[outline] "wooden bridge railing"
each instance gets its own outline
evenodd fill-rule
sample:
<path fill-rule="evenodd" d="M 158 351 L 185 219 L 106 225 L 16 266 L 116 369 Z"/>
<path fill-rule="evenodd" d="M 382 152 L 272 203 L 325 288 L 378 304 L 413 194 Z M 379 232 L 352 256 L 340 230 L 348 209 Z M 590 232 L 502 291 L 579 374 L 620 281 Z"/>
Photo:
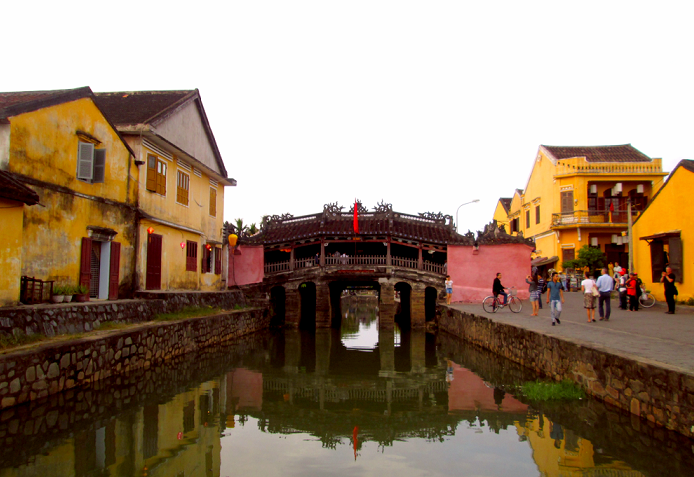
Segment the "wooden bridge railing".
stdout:
<path fill-rule="evenodd" d="M 357 266 L 361 265 L 372 266 L 382 266 L 387 265 L 387 256 L 366 256 L 362 255 L 352 256 L 341 256 L 329 255 L 325 257 L 325 266 Z M 293 269 L 290 261 L 267 263 L 263 267 L 266 274 L 281 273 L 299 269 L 316 268 L 321 265 L 314 256 L 309 258 L 295 259 Z M 391 256 L 391 266 L 417 270 L 420 269 L 418 259 L 407 258 Z M 427 261 L 423 261 L 421 270 L 435 273 L 446 274 L 445 265 Z"/>

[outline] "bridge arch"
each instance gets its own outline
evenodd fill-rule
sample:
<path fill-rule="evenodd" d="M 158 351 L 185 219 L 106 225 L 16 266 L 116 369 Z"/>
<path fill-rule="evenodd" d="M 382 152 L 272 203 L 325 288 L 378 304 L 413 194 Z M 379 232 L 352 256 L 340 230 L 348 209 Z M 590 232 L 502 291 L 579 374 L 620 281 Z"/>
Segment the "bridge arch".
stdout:
<path fill-rule="evenodd" d="M 436 315 L 436 307 L 438 295 L 438 292 L 436 288 L 431 286 L 425 288 L 424 304 L 425 318 L 425 322 L 431 322 L 435 321 Z"/>
<path fill-rule="evenodd" d="M 340 329 L 342 320 L 342 298 L 345 290 L 353 290 L 370 289 L 375 290 L 379 296 L 381 288 L 377 280 L 366 280 L 344 279 L 336 280 L 329 283 L 330 297 L 330 311 L 331 309 L 330 324 L 331 328 Z"/>
<path fill-rule="evenodd" d="M 300 310 L 299 329 L 315 330 L 316 326 L 316 284 L 311 281 L 307 281 L 300 284 L 298 289 L 300 301 Z"/>
<path fill-rule="evenodd" d="M 394 287 L 396 294 L 396 307 L 394 321 L 403 329 L 407 330 L 411 328 L 412 324 L 412 318 L 411 314 L 412 308 L 412 286 L 408 283 L 404 281 L 400 281 L 395 284 Z"/>
<path fill-rule="evenodd" d="M 271 288 L 270 293 L 271 314 L 270 325 L 272 327 L 280 327 L 284 326 L 286 319 L 286 291 L 284 286 L 278 285 Z"/>

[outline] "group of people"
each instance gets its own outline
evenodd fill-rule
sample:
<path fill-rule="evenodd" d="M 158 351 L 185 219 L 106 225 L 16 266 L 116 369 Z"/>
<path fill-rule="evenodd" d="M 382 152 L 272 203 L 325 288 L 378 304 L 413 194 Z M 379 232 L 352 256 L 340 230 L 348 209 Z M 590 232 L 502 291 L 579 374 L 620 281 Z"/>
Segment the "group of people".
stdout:
<path fill-rule="evenodd" d="M 552 326 L 560 324 L 560 317 L 564 300 L 563 293 L 565 286 L 560 280 L 560 275 L 554 271 L 551 275 L 551 280 L 547 283 L 537 271 L 533 268 L 533 274 L 526 277 L 526 282 L 529 286 L 530 300 L 532 307 L 532 311 L 531 316 L 538 316 L 539 309 L 542 308 L 542 295 L 546 290 L 548 293 L 546 303 L 550 305 L 550 313 L 552 320 Z M 501 286 L 500 281 L 501 274 L 497 274 L 497 278 L 494 283 L 495 288 L 497 285 L 497 280 L 499 280 L 498 285 Z"/>

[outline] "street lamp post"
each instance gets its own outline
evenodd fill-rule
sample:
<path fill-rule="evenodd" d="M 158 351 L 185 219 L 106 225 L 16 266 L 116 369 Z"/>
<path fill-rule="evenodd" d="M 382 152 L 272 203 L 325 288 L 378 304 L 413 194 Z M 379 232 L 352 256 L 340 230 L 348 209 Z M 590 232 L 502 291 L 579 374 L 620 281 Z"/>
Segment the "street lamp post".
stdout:
<path fill-rule="evenodd" d="M 468 204 L 475 203 L 481 201 L 478 199 L 476 199 L 469 202 L 464 203 L 459 206 L 456 211 L 456 232 L 459 232 L 458 213 L 459 209 L 463 206 Z"/>

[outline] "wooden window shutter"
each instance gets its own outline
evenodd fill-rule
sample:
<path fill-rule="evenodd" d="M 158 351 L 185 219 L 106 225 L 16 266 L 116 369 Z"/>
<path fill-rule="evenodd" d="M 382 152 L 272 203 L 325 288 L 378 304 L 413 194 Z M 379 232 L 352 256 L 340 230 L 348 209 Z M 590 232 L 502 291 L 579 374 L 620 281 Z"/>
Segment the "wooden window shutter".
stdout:
<path fill-rule="evenodd" d="M 79 284 L 84 286 L 88 289 L 90 288 L 91 274 L 91 259 L 92 243 L 92 239 L 87 237 L 83 237 L 82 240 L 81 254 L 80 271 L 80 277 Z"/>
<path fill-rule="evenodd" d="M 651 263 L 652 273 L 652 279 L 653 283 L 658 283 L 660 280 L 665 267 L 664 258 L 664 248 L 662 240 L 653 240 L 650 244 Z"/>
<path fill-rule="evenodd" d="M 668 244 L 669 264 L 672 270 L 676 277 L 674 282 L 682 283 L 683 273 L 682 246 L 681 237 L 670 237 Z"/>
<path fill-rule="evenodd" d="M 187 241 L 186 244 L 186 271 L 190 271 L 197 272 L 197 252 L 198 246 L 197 242 Z"/>
<path fill-rule="evenodd" d="M 93 175 L 92 183 L 105 183 L 105 171 L 106 153 L 106 149 L 95 149 L 94 152 Z"/>
<path fill-rule="evenodd" d="M 188 198 L 189 190 L 189 176 L 181 171 L 177 171 L 177 202 L 184 205 L 188 205 L 189 197 Z"/>
<path fill-rule="evenodd" d="M 146 189 L 153 192 L 157 192 L 157 160 L 156 156 L 152 155 L 148 155 L 147 162 L 147 168 Z"/>
<path fill-rule="evenodd" d="M 157 183 L 156 186 L 156 192 L 162 195 L 166 195 L 166 182 L 167 164 L 159 159 L 157 162 L 157 170 L 156 179 Z"/>
<path fill-rule="evenodd" d="M 215 274 L 220 275 L 221 275 L 221 266 L 222 262 L 221 258 L 222 252 L 221 254 L 222 249 L 217 247 L 214 248 L 215 260 Z"/>
<path fill-rule="evenodd" d="M 531 223 L 530 222 L 530 209 L 526 210 L 526 229 L 530 227 Z"/>
<path fill-rule="evenodd" d="M 536 224 L 540 224 L 540 205 L 537 205 L 535 209 L 535 222 Z"/>
<path fill-rule="evenodd" d="M 119 276 L 120 258 L 121 244 L 117 242 L 111 242 L 110 268 L 109 269 L 109 300 L 117 300 L 119 295 Z"/>
<path fill-rule="evenodd" d="M 78 145 L 78 153 L 77 176 L 78 179 L 88 180 L 92 180 L 93 176 L 93 166 L 94 148 L 94 144 L 89 143 L 79 142 Z"/>
<path fill-rule="evenodd" d="M 216 217 L 216 201 L 217 193 L 216 189 L 212 188 L 210 188 L 210 194 L 209 215 L 215 217 Z"/>

